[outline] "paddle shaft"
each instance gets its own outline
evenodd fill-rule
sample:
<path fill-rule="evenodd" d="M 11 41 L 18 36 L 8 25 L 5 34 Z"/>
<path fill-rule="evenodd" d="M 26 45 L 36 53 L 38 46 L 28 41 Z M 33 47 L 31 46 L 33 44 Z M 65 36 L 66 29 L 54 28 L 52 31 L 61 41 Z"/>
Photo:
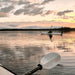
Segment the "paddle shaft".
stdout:
<path fill-rule="evenodd" d="M 38 64 L 37 67 L 30 71 L 24 74 L 25 75 L 31 75 L 37 71 L 42 69 L 42 65 Z"/>

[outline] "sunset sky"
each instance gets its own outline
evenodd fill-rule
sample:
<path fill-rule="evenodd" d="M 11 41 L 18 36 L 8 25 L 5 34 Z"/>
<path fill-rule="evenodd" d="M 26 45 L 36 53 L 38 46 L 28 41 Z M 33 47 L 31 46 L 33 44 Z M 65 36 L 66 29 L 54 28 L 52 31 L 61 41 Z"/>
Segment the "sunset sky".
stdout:
<path fill-rule="evenodd" d="M 9 22 L 36 22 L 40 21 L 44 22 L 42 21 L 56 22 L 60 22 L 73 23 L 74 26 L 75 22 L 75 0 L 0 0 L 0 23 Z"/>

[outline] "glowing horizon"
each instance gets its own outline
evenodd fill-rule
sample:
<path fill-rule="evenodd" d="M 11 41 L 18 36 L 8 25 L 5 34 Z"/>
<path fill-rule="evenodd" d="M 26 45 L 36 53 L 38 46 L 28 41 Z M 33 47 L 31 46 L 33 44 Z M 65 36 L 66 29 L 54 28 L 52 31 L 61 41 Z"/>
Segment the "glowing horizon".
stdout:
<path fill-rule="evenodd" d="M 71 23 L 75 23 L 75 4 L 74 0 L 61 0 L 63 1 L 57 0 L 21 0 L 23 1 L 22 4 L 19 4 L 15 2 L 15 4 L 14 4 L 10 2 L 9 1 L 8 6 L 2 5 L 1 6 L 3 7 L 0 7 L 0 23 L 9 22 L 31 22 L 46 21 L 61 22 Z M 16 1 L 20 3 L 19 0 L 13 0 L 11 1 Z M 6 7 L 11 7 L 9 8 Z"/>

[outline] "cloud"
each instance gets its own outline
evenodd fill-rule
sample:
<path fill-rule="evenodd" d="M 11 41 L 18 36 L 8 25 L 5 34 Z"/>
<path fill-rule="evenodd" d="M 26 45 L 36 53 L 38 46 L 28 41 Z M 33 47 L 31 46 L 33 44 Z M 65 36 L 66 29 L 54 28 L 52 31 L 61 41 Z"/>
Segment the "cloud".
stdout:
<path fill-rule="evenodd" d="M 0 12 L 8 13 L 8 14 L 11 14 L 11 13 L 15 15 L 25 14 L 24 15 L 47 15 L 50 14 L 48 10 L 45 11 L 44 9 L 44 5 L 41 5 L 50 2 L 50 1 L 54 1 L 54 0 L 45 0 L 40 4 L 40 3 L 32 3 L 33 2 L 27 1 L 27 0 L 19 0 L 19 1 L 15 1 L 16 0 L 10 1 L 10 0 L 6 0 L 7 2 L 5 5 L 3 5 L 4 7 L 1 7 Z M 8 6 L 5 6 L 8 5 Z M 11 4 L 13 4 L 11 5 Z M 22 7 L 22 6 L 24 6 Z M 4 0 L 3 0 L 4 1 Z M 9 3 L 8 2 L 9 2 Z M 45 13 L 44 13 L 45 12 Z"/>
<path fill-rule="evenodd" d="M 18 9 L 20 10 L 15 11 L 14 15 L 18 15 L 22 13 L 23 12 L 25 11 L 22 9 Z"/>
<path fill-rule="evenodd" d="M 40 16 L 43 12 L 43 8 L 42 6 L 41 8 L 39 3 L 31 3 L 33 4 L 28 3 L 30 4 L 25 4 L 24 8 L 19 9 L 15 11 L 14 15 L 18 15 L 22 13 L 24 13 L 24 15 L 39 15 L 40 13 Z"/>
<path fill-rule="evenodd" d="M 4 12 L 7 13 L 11 11 L 13 8 L 14 10 L 14 6 L 8 6 L 10 7 L 1 8 L 0 12 Z"/>
<path fill-rule="evenodd" d="M 24 4 L 30 4 L 30 2 L 28 1 L 23 1 L 22 0 L 18 1 L 18 3 L 19 5 Z"/>
<path fill-rule="evenodd" d="M 52 10 L 48 10 L 45 14 L 46 15 L 51 14 L 55 14 L 56 12 Z"/>
<path fill-rule="evenodd" d="M 1 2 L 11 2 L 13 0 L 1 0 Z"/>
<path fill-rule="evenodd" d="M 30 15 L 36 15 L 41 14 L 39 15 L 43 14 L 43 8 L 39 8 L 35 7 L 34 10 L 33 8 L 31 12 L 30 10 Z"/>
<path fill-rule="evenodd" d="M 0 17 L 7 17 L 8 16 L 7 13 L 1 12 L 0 13 Z"/>
<path fill-rule="evenodd" d="M 55 1 L 53 0 L 45 0 L 40 4 L 45 4 L 51 1 Z"/>
<path fill-rule="evenodd" d="M 14 15 L 19 15 L 23 13 L 25 15 L 48 15 L 48 12 L 50 14 L 48 10 L 44 11 L 44 6 L 42 4 L 48 3 L 50 1 L 55 1 L 53 0 L 44 0 L 41 4 L 39 3 L 31 3 L 27 1 L 26 2 L 25 5 L 24 3 L 25 1 L 23 2 L 22 0 L 22 2 L 24 5 L 24 8 L 19 9 L 15 11 Z M 44 12 L 45 12 L 45 13 L 44 14 Z"/>
<path fill-rule="evenodd" d="M 40 13 L 40 16 L 43 12 L 43 8 L 38 8 L 37 7 L 33 8 L 34 9 L 30 8 L 20 9 L 15 12 L 14 15 L 18 15 L 22 13 L 24 13 L 24 15 L 39 15 Z"/>
<path fill-rule="evenodd" d="M 57 14 L 58 16 L 62 16 L 66 14 L 67 13 L 73 12 L 73 10 L 66 10 L 64 11 L 58 12 Z"/>
<path fill-rule="evenodd" d="M 14 25 L 12 24 L 7 26 L 14 27 L 18 27 L 18 25 Z"/>

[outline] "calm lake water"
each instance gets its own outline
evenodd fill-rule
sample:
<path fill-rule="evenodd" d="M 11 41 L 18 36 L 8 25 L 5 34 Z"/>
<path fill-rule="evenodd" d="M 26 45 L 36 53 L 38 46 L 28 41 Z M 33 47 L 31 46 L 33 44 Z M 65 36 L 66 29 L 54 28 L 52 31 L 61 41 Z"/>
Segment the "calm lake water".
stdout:
<path fill-rule="evenodd" d="M 64 33 L 62 37 L 60 36 L 53 36 L 52 41 L 50 41 L 49 37 L 46 35 L 40 35 L 41 32 L 39 31 L 0 31 L 0 64 L 4 65 L 5 67 L 9 69 L 15 73 L 19 75 L 21 75 L 35 67 L 36 67 L 37 64 L 39 64 L 41 58 L 45 55 L 51 52 L 56 52 L 60 54 L 62 59 L 61 60 L 60 64 L 64 65 L 62 66 L 57 66 L 54 68 L 50 70 L 44 70 L 36 72 L 34 75 L 75 75 L 75 32 Z"/>

